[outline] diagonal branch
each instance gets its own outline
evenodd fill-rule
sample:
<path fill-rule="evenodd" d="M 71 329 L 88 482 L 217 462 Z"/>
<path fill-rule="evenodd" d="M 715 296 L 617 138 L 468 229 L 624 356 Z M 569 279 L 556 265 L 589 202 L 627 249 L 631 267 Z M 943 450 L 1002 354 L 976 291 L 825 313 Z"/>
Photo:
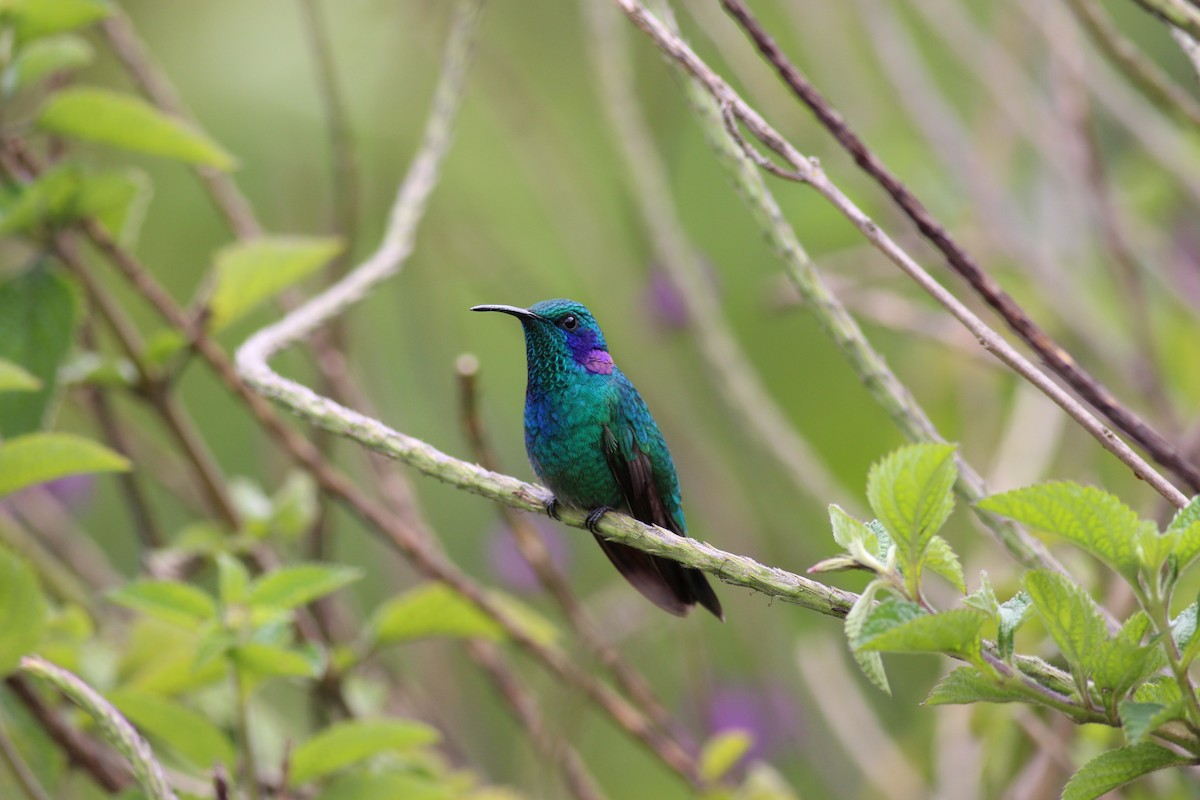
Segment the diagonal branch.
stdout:
<path fill-rule="evenodd" d="M 724 7 L 742 27 L 783 80 L 853 158 L 857 164 L 881 185 L 919 229 L 943 254 L 951 266 L 1005 321 L 1018 336 L 1035 351 L 1047 366 L 1073 388 L 1078 395 L 1146 450 L 1154 460 L 1171 470 L 1194 491 L 1200 491 L 1200 468 L 1186 459 L 1173 444 L 1122 403 L 1102 384 L 1075 361 L 1069 353 L 1053 340 L 951 236 L 920 201 L 880 160 L 863 142 L 840 115 L 787 57 L 741 0 L 722 0 Z"/>
<path fill-rule="evenodd" d="M 636 0 L 615 0 L 630 19 L 653 39 L 657 47 L 695 78 L 718 103 L 727 108 L 762 142 L 784 159 L 804 181 L 828 201 L 876 247 L 967 328 L 987 350 L 1049 397 L 1102 445 L 1174 505 L 1181 508 L 1188 502 L 1185 496 L 1082 405 L 1021 354 L 931 276 L 827 177 L 816 161 L 803 156 L 753 109 L 684 42 Z"/>

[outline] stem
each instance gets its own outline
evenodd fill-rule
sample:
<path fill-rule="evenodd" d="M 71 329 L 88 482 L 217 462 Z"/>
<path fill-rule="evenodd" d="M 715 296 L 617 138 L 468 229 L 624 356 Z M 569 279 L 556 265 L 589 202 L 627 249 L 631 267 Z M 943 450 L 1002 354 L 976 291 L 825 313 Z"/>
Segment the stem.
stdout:
<path fill-rule="evenodd" d="M 0 723 L 0 762 L 7 766 L 9 772 L 29 800 L 52 800 L 39 782 L 36 776 L 21 756 L 14 743 L 5 730 L 4 726 Z"/>
<path fill-rule="evenodd" d="M 248 699 L 244 683 L 235 664 L 231 658 L 229 665 L 230 680 L 234 694 L 237 731 L 242 758 L 241 762 L 242 782 L 246 792 L 251 800 L 260 800 L 257 764 L 249 726 Z"/>

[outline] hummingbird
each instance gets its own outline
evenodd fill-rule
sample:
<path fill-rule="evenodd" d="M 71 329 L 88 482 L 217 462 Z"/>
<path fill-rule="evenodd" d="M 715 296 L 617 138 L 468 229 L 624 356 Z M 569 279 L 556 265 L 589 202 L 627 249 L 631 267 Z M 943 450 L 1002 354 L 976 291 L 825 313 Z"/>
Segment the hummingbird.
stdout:
<path fill-rule="evenodd" d="M 612 360 L 603 334 L 590 311 L 582 303 L 556 298 L 525 308 L 506 305 L 477 305 L 470 310 L 507 313 L 521 321 L 525 337 L 528 375 L 524 416 L 525 448 L 535 474 L 554 493 L 545 510 L 557 520 L 559 505 L 588 511 L 586 524 L 613 565 L 645 598 L 674 615 L 685 616 L 697 602 L 723 621 L 721 604 L 701 571 L 600 536 L 595 529 L 603 515 L 612 509 L 686 537 L 679 485 L 671 455 L 655 421 L 638 391 Z"/>

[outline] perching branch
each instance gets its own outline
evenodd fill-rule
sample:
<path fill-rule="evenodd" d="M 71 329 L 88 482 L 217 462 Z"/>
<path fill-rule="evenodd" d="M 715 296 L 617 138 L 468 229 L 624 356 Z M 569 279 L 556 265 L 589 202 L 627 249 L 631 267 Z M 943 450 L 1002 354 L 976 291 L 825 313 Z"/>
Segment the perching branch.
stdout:
<path fill-rule="evenodd" d="M 800 73 L 741 0 L 722 0 L 727 11 L 742 27 L 783 80 L 808 107 L 861 168 L 880 184 L 926 237 L 944 254 L 948 262 L 1003 319 L 1018 336 L 1035 351 L 1047 366 L 1074 389 L 1076 393 L 1144 448 L 1158 462 L 1182 478 L 1190 488 L 1200 492 L 1200 468 L 1186 460 L 1171 443 L 1120 401 L 1102 384 L 1079 365 L 1066 350 L 1056 343 L 951 236 L 912 192 L 880 161 L 815 87 Z M 1156 488 L 1162 493 L 1167 487 L 1161 482 Z"/>

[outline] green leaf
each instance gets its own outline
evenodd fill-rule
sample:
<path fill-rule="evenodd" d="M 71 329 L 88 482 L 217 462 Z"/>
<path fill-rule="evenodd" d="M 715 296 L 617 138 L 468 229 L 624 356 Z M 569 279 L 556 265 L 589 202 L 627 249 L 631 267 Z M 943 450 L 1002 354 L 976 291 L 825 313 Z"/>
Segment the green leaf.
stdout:
<path fill-rule="evenodd" d="M 384 603 L 376 612 L 370 626 L 374 642 L 384 646 L 421 638 L 448 636 L 485 639 L 498 641 L 506 637 L 502 628 L 468 601 L 442 584 L 428 584 L 401 594 Z"/>
<path fill-rule="evenodd" d="M 1091 673 L 1098 660 L 1097 656 L 1107 641 L 1107 629 L 1094 601 L 1087 592 L 1064 575 L 1047 570 L 1032 570 L 1025 575 L 1025 586 L 1043 622 L 1061 651 L 1076 673 L 1085 676 Z"/>
<path fill-rule="evenodd" d="M 257 238 L 225 247 L 217 253 L 214 268 L 215 287 L 210 304 L 209 328 L 213 332 L 218 332 L 283 290 L 303 280 L 332 259 L 341 249 L 340 239 L 325 237 L 299 237 L 278 236 Z"/>
<path fill-rule="evenodd" d="M 19 391 L 35 391 L 41 388 L 41 381 L 23 368 L 5 359 L 0 359 L 0 392 Z"/>
<path fill-rule="evenodd" d="M 946 653 L 959 655 L 971 661 L 979 660 L 981 652 L 981 628 L 988 618 L 986 614 L 976 609 L 953 609 L 933 614 L 923 613 L 905 621 L 890 626 L 872 636 L 874 614 L 869 617 L 859 642 L 860 650 L 902 653 Z"/>
<path fill-rule="evenodd" d="M 45 600 L 32 569 L 24 561 L 0 544 L 0 620 L 4 620 L 0 627 L 0 678 L 15 670 L 21 657 L 33 650 L 40 642 L 45 629 L 47 610 Z"/>
<path fill-rule="evenodd" d="M 942 537 L 936 535 L 930 538 L 924 553 L 924 561 L 925 567 L 941 575 L 951 582 L 959 591 L 965 593 L 966 589 L 964 572 L 960 561 L 948 542 Z"/>
<path fill-rule="evenodd" d="M 232 157 L 208 136 L 167 115 L 148 103 L 133 96 L 98 88 L 70 88 L 55 94 L 45 104 L 38 118 L 38 124 L 44 129 L 54 133 L 143 153 L 229 170 L 235 165 Z"/>
<path fill-rule="evenodd" d="M 222 605 L 226 607 L 246 603 L 248 597 L 250 581 L 250 575 L 244 564 L 234 555 L 222 552 L 217 555 L 216 560 L 218 571 L 218 596 Z"/>
<path fill-rule="evenodd" d="M 1171 634 L 1181 655 L 1181 662 L 1186 668 L 1200 653 L 1200 636 L 1197 636 L 1197 624 L 1200 617 L 1200 601 L 1187 606 L 1171 623 Z"/>
<path fill-rule="evenodd" d="M 249 589 L 248 604 L 255 607 L 287 610 L 301 606 L 337 590 L 361 577 L 363 572 L 356 568 L 337 565 L 311 563 L 282 567 L 258 578 Z"/>
<path fill-rule="evenodd" d="M 108 693 L 107 698 L 117 709 L 146 735 L 160 741 L 195 768 L 207 772 L 219 763 L 232 768 L 236 762 L 235 750 L 227 736 L 204 715 L 174 700 L 147 692 L 130 689 L 119 689 Z"/>
<path fill-rule="evenodd" d="M 294 648 L 257 642 L 250 642 L 230 648 L 229 654 L 243 678 L 254 681 L 277 677 L 298 677 L 313 678 L 321 675 L 325 663 L 319 652 L 312 649 Z"/>
<path fill-rule="evenodd" d="M 70 434 L 58 433 L 31 433 L 0 443 L 0 497 L 24 488 L 69 475 L 98 472 L 127 471 L 130 467 L 129 462 L 122 456 L 97 443 Z"/>
<path fill-rule="evenodd" d="M 981 571 L 979 589 L 965 596 L 963 600 L 965 605 L 983 611 L 993 618 L 998 618 L 1000 613 L 1000 605 L 986 571 Z"/>
<path fill-rule="evenodd" d="M 292 754 L 290 780 L 292 785 L 299 786 L 383 753 L 400 752 L 437 743 L 441 737 L 437 730 L 421 722 L 410 720 L 354 720 L 335 724 L 323 730 L 295 748 Z"/>
<path fill-rule="evenodd" d="M 1200 554 L 1200 495 L 1197 495 L 1182 509 L 1177 512 L 1168 527 L 1166 533 L 1174 542 L 1173 552 L 1177 559 L 1180 573 L 1189 567 Z"/>
<path fill-rule="evenodd" d="M 433 779 L 421 776 L 396 773 L 350 773 L 336 779 L 317 796 L 316 800 L 398 800 L 449 800 L 460 795 L 451 786 L 437 783 Z"/>
<path fill-rule="evenodd" d="M 217 609 L 214 599 L 202 590 L 182 582 L 161 580 L 139 580 L 128 584 L 109 593 L 108 598 L 112 602 L 125 607 L 134 609 L 161 620 L 190 629 L 197 629 L 203 624 L 216 618 Z"/>
<path fill-rule="evenodd" d="M 703 745 L 700 755 L 700 774 L 705 781 L 715 784 L 726 776 L 748 752 L 754 743 L 753 735 L 743 730 L 727 730 L 715 734 Z"/>
<path fill-rule="evenodd" d="M 109 15 L 111 11 L 107 4 L 99 0 L 3 0 L 0 9 L 11 15 L 18 42 L 25 42 L 47 35 L 75 29 L 91 24 Z"/>
<path fill-rule="evenodd" d="M 952 488 L 957 477 L 954 444 L 911 444 L 897 449 L 872 466 L 868 476 L 867 495 L 872 509 L 899 548 L 902 566 L 915 569 L 930 537 L 937 533 L 954 508 Z"/>
<path fill-rule="evenodd" d="M 890 596 L 870 609 L 856 637 L 851 640 L 851 646 L 856 650 L 864 643 L 892 629 L 926 614 L 916 603 Z"/>
<path fill-rule="evenodd" d="M 1091 800 L 1140 776 L 1162 768 L 1186 764 L 1187 759 L 1153 743 L 1143 743 L 1108 751 L 1091 760 L 1072 776 L 1064 788 L 1061 800 Z"/>
<path fill-rule="evenodd" d="M 1134 511 L 1113 495 L 1099 489 L 1068 482 L 1051 482 L 988 497 L 978 503 L 979 508 L 1012 518 L 1034 529 L 1063 538 L 1094 555 L 1129 580 L 1136 580 L 1140 563 L 1137 552 L 1137 537 L 1144 524 Z"/>
<path fill-rule="evenodd" d="M 0 438 L 8 438 L 38 430 L 43 426 L 57 387 L 57 370 L 69 352 L 74 338 L 79 308 L 78 299 L 70 283 L 56 272 L 36 266 L 0 284 L 0 357 L 22 367 L 41 382 L 41 391 L 35 392 L 0 394 Z"/>
<path fill-rule="evenodd" d="M 1097 687 L 1102 691 L 1112 692 L 1116 697 L 1123 697 L 1134 686 L 1165 665 L 1165 656 L 1158 645 L 1142 645 L 1142 640 L 1150 629 L 1150 620 L 1143 611 L 1138 611 L 1124 622 L 1119 632 L 1100 649 L 1092 677 Z"/>
<path fill-rule="evenodd" d="M 1125 700 L 1119 704 L 1119 714 L 1127 739 L 1131 745 L 1139 744 L 1148 736 L 1163 725 L 1173 720 L 1181 718 L 1183 711 L 1182 703 L 1166 706 L 1156 703 L 1146 703 Z"/>
<path fill-rule="evenodd" d="M 23 47 L 3 75 L 3 90 L 10 95 L 51 75 L 75 70 L 92 62 L 95 49 L 84 39 L 71 33 L 36 40 Z"/>
<path fill-rule="evenodd" d="M 836 504 L 832 504 L 827 507 L 835 541 L 848 552 L 854 553 L 854 547 L 859 546 L 863 547 L 874 556 L 878 549 L 878 540 L 874 533 L 864 524 L 850 515 Z"/>
<path fill-rule="evenodd" d="M 79 189 L 77 216 L 94 218 L 121 246 L 130 247 L 136 243 L 153 191 L 149 176 L 142 170 L 134 168 L 93 171 L 85 175 Z"/>
<path fill-rule="evenodd" d="M 928 705 L 968 704 L 979 702 L 999 703 L 1020 702 L 1028 702 L 1029 697 L 1019 689 L 998 682 L 977 668 L 970 666 L 963 666 L 955 669 L 948 674 L 933 688 L 923 704 Z"/>
<path fill-rule="evenodd" d="M 318 491 L 315 481 L 306 471 L 294 470 L 289 474 L 281 487 L 271 498 L 273 508 L 270 523 L 272 530 L 278 534 L 290 538 L 298 537 L 310 528 L 318 513 Z"/>
<path fill-rule="evenodd" d="M 881 656 L 878 652 L 868 651 L 859 651 L 855 644 L 861 635 L 866 620 L 874 605 L 875 596 L 884 585 L 882 581 L 875 580 L 868 584 L 845 618 L 844 629 L 852 654 L 866 677 L 881 690 L 890 695 L 890 686 L 882 662 Z"/>
<path fill-rule="evenodd" d="M 1014 638 L 1016 632 L 1028 617 L 1032 609 L 1033 603 L 1031 597 L 1022 590 L 999 607 L 998 642 L 998 649 L 1002 659 L 1009 660 L 1014 652 Z"/>

